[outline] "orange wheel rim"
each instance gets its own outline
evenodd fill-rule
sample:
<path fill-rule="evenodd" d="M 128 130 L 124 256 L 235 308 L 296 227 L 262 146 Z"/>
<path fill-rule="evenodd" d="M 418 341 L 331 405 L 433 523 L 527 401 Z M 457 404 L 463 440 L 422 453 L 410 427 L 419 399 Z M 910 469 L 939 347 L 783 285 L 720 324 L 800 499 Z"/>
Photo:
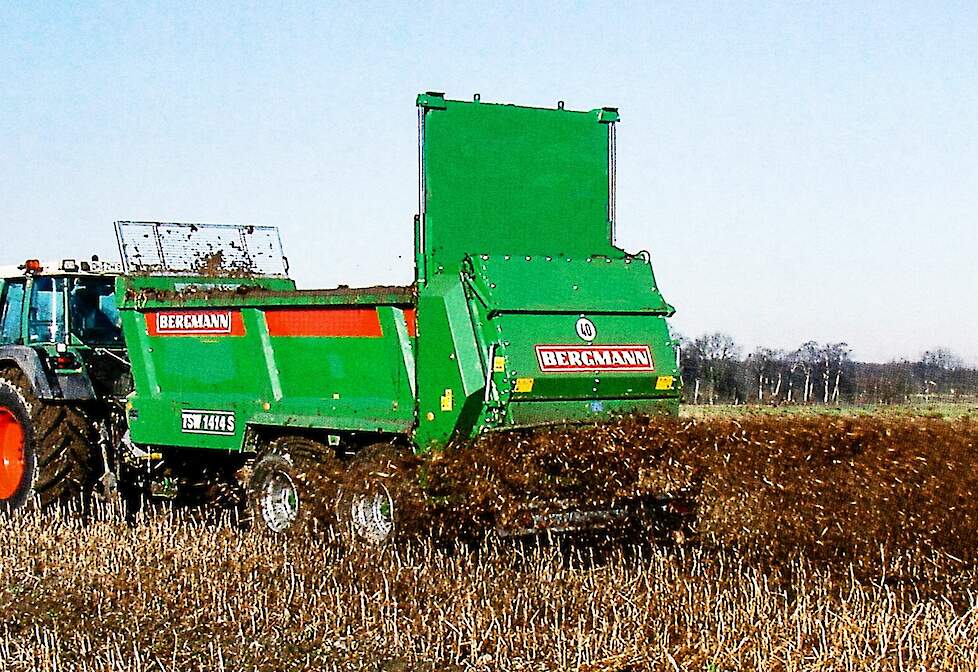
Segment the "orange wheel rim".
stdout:
<path fill-rule="evenodd" d="M 20 423 L 9 409 L 0 407 L 0 500 L 7 500 L 16 493 L 22 482 L 25 470 L 24 451 L 24 430 Z"/>

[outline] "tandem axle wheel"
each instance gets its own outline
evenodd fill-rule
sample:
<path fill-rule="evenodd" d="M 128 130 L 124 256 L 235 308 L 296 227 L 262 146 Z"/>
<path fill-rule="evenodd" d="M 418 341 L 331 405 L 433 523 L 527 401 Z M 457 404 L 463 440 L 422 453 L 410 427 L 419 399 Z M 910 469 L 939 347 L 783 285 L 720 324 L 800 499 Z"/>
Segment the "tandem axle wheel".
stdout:
<path fill-rule="evenodd" d="M 328 447 L 303 437 L 285 437 L 272 443 L 254 465 L 247 486 L 252 518 L 264 530 L 276 534 L 297 530 L 309 523 L 335 524 L 339 532 L 347 541 L 378 545 L 393 539 L 397 535 L 399 521 L 398 494 L 402 488 L 399 464 L 404 452 L 389 444 L 375 444 L 362 449 L 347 463 L 341 463 Z"/>
<path fill-rule="evenodd" d="M 251 495 L 255 514 L 261 524 L 270 532 L 279 533 L 286 531 L 295 523 L 299 516 L 301 504 L 301 496 L 293 474 L 294 466 L 288 458 L 280 455 L 268 455 L 260 460 L 255 467 L 251 482 Z"/>
<path fill-rule="evenodd" d="M 321 519 L 324 513 L 330 514 L 335 496 L 337 479 L 341 469 L 338 459 L 331 448 L 310 438 L 298 436 L 285 436 L 272 441 L 254 465 L 247 481 L 247 490 L 252 519 L 265 531 L 276 534 L 300 530 L 305 526 Z"/>

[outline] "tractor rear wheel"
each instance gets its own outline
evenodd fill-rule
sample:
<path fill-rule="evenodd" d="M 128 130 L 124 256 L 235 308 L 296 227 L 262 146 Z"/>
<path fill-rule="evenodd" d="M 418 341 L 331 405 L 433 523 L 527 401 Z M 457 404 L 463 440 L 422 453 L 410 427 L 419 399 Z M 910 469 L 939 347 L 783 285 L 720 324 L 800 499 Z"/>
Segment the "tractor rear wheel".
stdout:
<path fill-rule="evenodd" d="M 334 499 L 339 462 L 331 448 L 309 438 L 297 436 L 284 436 L 272 442 L 253 466 L 247 489 L 252 518 L 263 530 L 276 534 L 292 531 L 300 531 L 316 523 L 329 524 L 330 510 L 328 503 Z"/>
<path fill-rule="evenodd" d="M 73 498 L 88 495 L 94 487 L 97 470 L 96 432 L 93 426 L 81 409 L 69 405 L 41 401 L 33 392 L 26 376 L 20 370 L 0 371 L 0 509 L 8 512 L 22 508 L 35 498 L 41 506 L 67 502 Z"/>

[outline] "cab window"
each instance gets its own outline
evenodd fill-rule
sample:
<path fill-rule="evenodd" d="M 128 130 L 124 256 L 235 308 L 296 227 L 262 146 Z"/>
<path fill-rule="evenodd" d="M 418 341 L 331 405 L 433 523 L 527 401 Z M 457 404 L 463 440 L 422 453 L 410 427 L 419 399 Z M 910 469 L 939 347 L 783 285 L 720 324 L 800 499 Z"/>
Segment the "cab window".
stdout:
<path fill-rule="evenodd" d="M 66 281 L 64 278 L 36 277 L 32 283 L 31 296 L 28 317 L 28 338 L 30 343 L 55 343 L 64 342 L 65 336 L 65 312 L 64 289 Z"/>
<path fill-rule="evenodd" d="M 70 324 L 71 332 L 84 343 L 90 345 L 109 346 L 122 344 L 121 320 L 114 293 L 114 278 L 75 278 L 72 282 L 69 298 Z"/>
<path fill-rule="evenodd" d="M 7 281 L 2 307 L 0 311 L 0 345 L 7 345 L 18 344 L 22 341 L 21 322 L 25 292 L 25 282 L 21 281 Z"/>

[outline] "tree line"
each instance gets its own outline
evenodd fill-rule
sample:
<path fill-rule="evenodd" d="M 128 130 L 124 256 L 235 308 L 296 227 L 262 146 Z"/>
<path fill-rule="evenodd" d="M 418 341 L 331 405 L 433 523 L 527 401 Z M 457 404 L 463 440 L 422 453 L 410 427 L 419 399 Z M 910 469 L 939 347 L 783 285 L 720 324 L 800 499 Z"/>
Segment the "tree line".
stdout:
<path fill-rule="evenodd" d="M 978 399 L 978 369 L 966 366 L 961 358 L 944 347 L 925 351 L 916 361 L 904 360 L 881 363 L 853 361 L 851 348 L 845 342 L 825 343 L 809 341 L 792 350 L 759 347 L 746 355 L 730 335 L 717 332 L 691 339 L 680 336 L 680 361 L 684 385 L 684 401 L 693 404 L 739 404 L 750 403 L 773 404 L 895 404 L 919 401 L 962 401 Z"/>

